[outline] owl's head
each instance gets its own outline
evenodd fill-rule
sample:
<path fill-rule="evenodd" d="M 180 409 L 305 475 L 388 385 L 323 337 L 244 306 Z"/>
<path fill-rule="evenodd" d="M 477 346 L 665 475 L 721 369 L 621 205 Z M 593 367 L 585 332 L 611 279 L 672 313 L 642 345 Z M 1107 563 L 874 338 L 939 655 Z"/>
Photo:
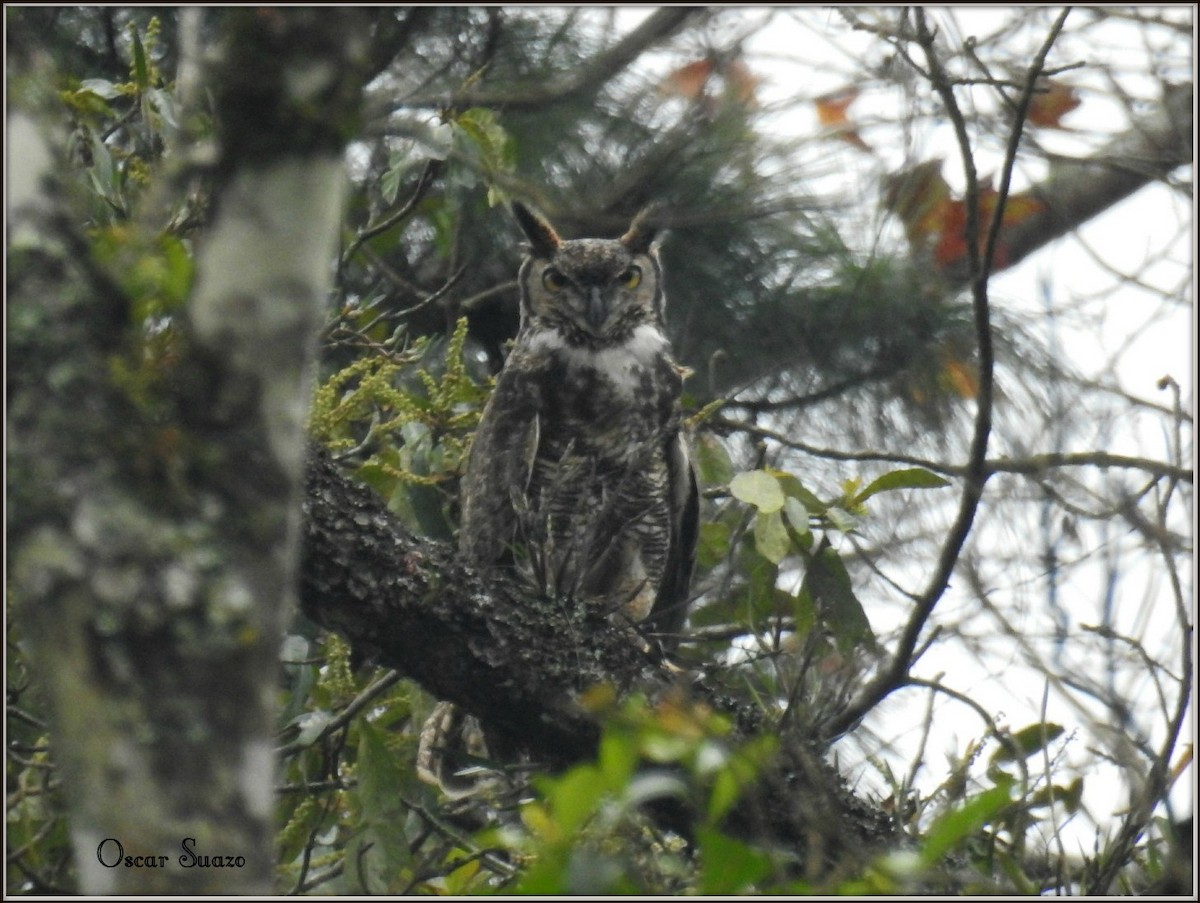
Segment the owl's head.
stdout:
<path fill-rule="evenodd" d="M 645 212 L 634 219 L 627 232 L 618 239 L 562 240 L 549 222 L 516 201 L 512 209 L 528 240 L 527 255 L 519 274 L 522 323 L 539 322 L 558 330 L 573 344 L 601 345 L 622 341 L 640 324 L 662 325 L 664 310 L 661 270 L 654 240 L 658 230 L 649 224 Z"/>

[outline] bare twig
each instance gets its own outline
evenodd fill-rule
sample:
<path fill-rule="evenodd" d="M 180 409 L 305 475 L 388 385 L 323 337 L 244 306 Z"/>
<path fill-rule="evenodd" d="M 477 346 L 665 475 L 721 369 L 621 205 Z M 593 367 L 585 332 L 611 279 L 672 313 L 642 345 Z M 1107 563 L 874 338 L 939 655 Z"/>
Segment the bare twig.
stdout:
<path fill-rule="evenodd" d="M 287 756 L 309 747 L 322 738 L 328 736 L 348 724 L 358 713 L 399 680 L 401 676 L 396 670 L 389 670 L 364 689 L 336 716 L 327 723 L 316 737 L 305 743 L 294 742 L 286 745 L 276 751 L 281 756 Z"/>
<path fill-rule="evenodd" d="M 426 163 L 408 200 L 393 213 L 374 223 L 369 223 L 359 230 L 342 255 L 339 261 L 339 271 L 344 268 L 363 243 L 375 236 L 385 232 L 409 217 L 426 194 L 437 176 L 441 173 L 444 164 L 442 160 L 430 159 Z"/>
<path fill-rule="evenodd" d="M 1021 458 L 995 458 L 984 460 L 984 474 L 1009 473 L 1032 476 L 1063 467 L 1115 468 L 1141 470 L 1153 476 L 1191 484 L 1194 480 L 1191 468 L 1149 458 L 1121 455 L 1100 451 L 1074 452 L 1053 452 L 1033 455 Z M 715 415 L 710 421 L 714 426 L 771 440 L 785 447 L 827 460 L 892 463 L 920 467 L 942 475 L 961 477 L 967 474 L 966 466 L 895 452 L 841 450 L 817 446 L 794 439 L 781 432 L 747 421 Z"/>
<path fill-rule="evenodd" d="M 1180 685 L 1175 710 L 1167 725 L 1167 733 L 1156 755 L 1152 757 L 1150 769 L 1142 789 L 1126 817 L 1116 838 L 1105 852 L 1097 872 L 1084 888 L 1086 893 L 1104 895 L 1122 867 L 1128 862 L 1134 846 L 1144 831 L 1154 810 L 1165 797 L 1172 783 L 1171 759 L 1191 703 L 1193 672 L 1192 646 L 1194 629 L 1175 560 L 1176 551 L 1166 537 L 1166 503 L 1173 493 L 1173 487 L 1169 487 L 1159 508 L 1157 530 L 1145 532 L 1158 546 L 1172 590 L 1180 641 Z M 1177 418 L 1174 455 L 1181 454 L 1179 431 L 1181 420 Z M 1175 383 L 1164 378 L 1162 385 L 1165 389 Z"/>
<path fill-rule="evenodd" d="M 702 7 L 665 7 L 656 11 L 637 28 L 604 52 L 598 54 L 573 71 L 561 77 L 494 90 L 469 88 L 452 95 L 439 94 L 402 98 L 400 105 L 407 108 L 464 108 L 474 106 L 503 106 L 507 108 L 540 108 L 599 87 L 625 68 L 650 47 L 673 34 L 688 20 L 707 13 Z"/>
<path fill-rule="evenodd" d="M 987 476 L 986 453 L 991 430 L 994 363 L 987 285 L 1021 132 L 1036 83 L 1050 49 L 1061 30 L 1069 10 L 1062 11 L 1027 72 L 1025 90 L 1018 105 L 998 191 L 999 199 L 982 255 L 979 246 L 979 185 L 966 123 L 940 61 L 923 9 L 914 10 L 918 42 L 924 50 L 934 89 L 938 92 L 953 124 L 962 157 L 966 179 L 966 238 L 979 358 L 979 381 L 976 418 L 968 459 L 964 469 L 965 484 L 959 510 L 938 558 L 937 568 L 906 625 L 891 661 L 842 712 L 819 727 L 823 736 L 838 736 L 856 723 L 881 700 L 904 683 L 913 662 L 913 653 L 929 616 L 947 588 L 951 574 L 972 527 Z"/>

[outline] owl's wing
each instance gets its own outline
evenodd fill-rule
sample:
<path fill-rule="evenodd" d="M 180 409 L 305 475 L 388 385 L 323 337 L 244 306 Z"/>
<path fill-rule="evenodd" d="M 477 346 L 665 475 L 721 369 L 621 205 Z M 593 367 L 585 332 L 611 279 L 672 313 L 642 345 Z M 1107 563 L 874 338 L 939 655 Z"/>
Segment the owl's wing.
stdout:
<path fill-rule="evenodd" d="M 692 573 L 694 568 L 699 518 L 699 496 L 696 476 L 684 434 L 677 432 L 667 440 L 664 449 L 667 462 L 668 488 L 671 510 L 671 532 L 666 565 L 655 603 L 644 625 L 649 632 L 661 635 L 664 647 L 671 648 L 683 627 L 686 619 Z"/>
<path fill-rule="evenodd" d="M 470 448 L 462 490 L 462 514 L 459 538 L 459 550 L 467 559 L 480 564 L 495 564 L 508 553 L 517 534 L 517 516 L 524 506 L 537 448 L 541 405 L 538 369 L 515 351 L 499 375 L 496 387 L 486 406 Z"/>

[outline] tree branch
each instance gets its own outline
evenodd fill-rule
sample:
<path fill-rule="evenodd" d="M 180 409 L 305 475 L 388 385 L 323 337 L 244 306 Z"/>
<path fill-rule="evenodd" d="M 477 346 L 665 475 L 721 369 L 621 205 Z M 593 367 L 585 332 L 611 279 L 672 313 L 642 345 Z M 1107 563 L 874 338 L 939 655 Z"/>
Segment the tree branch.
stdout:
<path fill-rule="evenodd" d="M 823 736 L 836 737 L 854 725 L 891 692 L 903 684 L 915 660 L 913 654 L 925 624 L 949 584 L 949 580 L 974 521 L 988 473 L 986 469 L 987 444 L 991 430 L 994 363 L 987 285 L 997 244 L 1006 196 L 1026 113 L 1047 56 L 1064 23 L 1069 9 L 1060 14 L 1027 72 L 1025 90 L 1019 102 L 1007 151 L 997 205 L 982 254 L 979 247 L 979 192 L 974 160 L 965 122 L 941 64 L 922 9 L 916 9 L 917 40 L 925 50 L 934 89 L 939 93 L 954 127 L 962 155 L 967 184 L 966 199 L 966 238 L 979 359 L 979 383 L 974 431 L 964 473 L 965 484 L 957 516 L 942 547 L 934 574 L 909 618 L 890 662 L 845 708 L 820 728 Z"/>
<path fill-rule="evenodd" d="M 1052 241 L 1068 233 L 1142 188 L 1192 161 L 1194 132 L 1193 111 L 1193 85 L 1170 86 L 1165 92 L 1162 104 L 1155 112 L 1115 139 L 1097 154 L 1085 159 L 1059 159 L 1053 162 L 1048 179 L 1030 189 L 1030 194 L 1045 205 L 1041 211 L 1003 228 L 999 235 L 1007 250 L 1007 265 L 1011 266 Z M 947 269 L 945 274 L 952 284 L 967 284 L 970 270 L 963 264 Z"/>
<path fill-rule="evenodd" d="M 622 631 L 597 618 L 580 624 L 553 605 L 536 603 L 512 578 L 480 574 L 460 564 L 452 548 L 406 534 L 373 491 L 345 479 L 325 452 L 311 451 L 305 509 L 300 600 L 302 611 L 318 624 L 346 636 L 357 653 L 402 672 L 439 698 L 453 702 L 486 721 L 487 725 L 549 765 L 562 765 L 594 754 L 599 728 L 574 701 L 572 692 L 600 682 L 629 686 L 634 679 L 656 682 L 655 668 Z"/>
<path fill-rule="evenodd" d="M 1051 470 L 1064 467 L 1093 467 L 1102 469 L 1113 468 L 1141 470 L 1152 476 L 1172 479 L 1192 484 L 1194 475 L 1192 469 L 1151 458 L 1121 455 L 1100 451 L 1052 452 L 1031 455 L 1023 458 L 989 458 L 984 461 L 984 474 L 1009 473 L 1025 475 L 1039 475 Z M 861 450 L 857 451 L 820 447 L 792 438 L 781 432 L 748 421 L 716 416 L 707 421 L 712 425 L 727 430 L 741 432 L 776 442 L 788 448 L 828 460 L 877 462 L 921 467 L 946 476 L 966 476 L 965 466 L 897 452 Z"/>
<path fill-rule="evenodd" d="M 561 605 L 536 598 L 505 573 L 480 573 L 461 564 L 452 546 L 409 536 L 372 491 L 345 478 L 325 451 L 313 448 L 310 455 L 302 553 L 300 604 L 307 617 L 347 638 L 357 653 L 399 671 L 439 698 L 450 701 L 480 718 L 489 732 L 551 769 L 596 757 L 601 725 L 575 701 L 578 690 L 598 684 L 614 685 L 621 694 L 636 687 L 654 696 L 678 684 L 680 676 L 651 660 L 627 629 L 603 615 L 564 611 Z M 785 737 L 779 756 L 744 793 L 725 825 L 732 832 L 804 849 L 817 838 L 826 866 L 843 857 L 858 857 L 878 843 L 897 841 L 889 818 L 872 805 L 855 797 L 810 742 Z M 688 690 L 732 718 L 738 738 L 773 729 L 759 710 L 731 701 L 702 678 L 692 678 Z M 654 812 L 669 828 L 686 832 L 687 824 L 676 807 Z"/>
<path fill-rule="evenodd" d="M 400 105 L 406 108 L 437 108 L 485 106 L 502 106 L 510 108 L 538 108 L 567 99 L 579 93 L 597 89 L 639 57 L 645 50 L 674 33 L 689 20 L 707 12 L 701 7 L 664 7 L 656 11 L 637 28 L 607 50 L 593 57 L 584 65 L 560 77 L 493 90 L 483 87 L 473 90 L 466 90 L 450 95 L 441 94 L 418 96 L 403 99 Z"/>

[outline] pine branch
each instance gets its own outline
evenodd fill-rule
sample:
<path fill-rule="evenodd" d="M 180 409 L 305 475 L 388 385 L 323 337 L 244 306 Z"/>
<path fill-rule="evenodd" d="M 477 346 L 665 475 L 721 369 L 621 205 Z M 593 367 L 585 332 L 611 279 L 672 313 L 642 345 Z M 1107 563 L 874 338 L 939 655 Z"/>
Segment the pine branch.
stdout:
<path fill-rule="evenodd" d="M 480 88 L 464 90 L 449 96 L 440 94 L 404 98 L 400 104 L 406 108 L 463 108 L 479 106 L 534 109 L 562 101 L 581 93 L 598 89 L 628 66 L 649 48 L 678 31 L 686 22 L 706 13 L 703 7 L 665 7 L 656 11 L 623 39 L 570 72 L 556 77 L 499 89 Z"/>

